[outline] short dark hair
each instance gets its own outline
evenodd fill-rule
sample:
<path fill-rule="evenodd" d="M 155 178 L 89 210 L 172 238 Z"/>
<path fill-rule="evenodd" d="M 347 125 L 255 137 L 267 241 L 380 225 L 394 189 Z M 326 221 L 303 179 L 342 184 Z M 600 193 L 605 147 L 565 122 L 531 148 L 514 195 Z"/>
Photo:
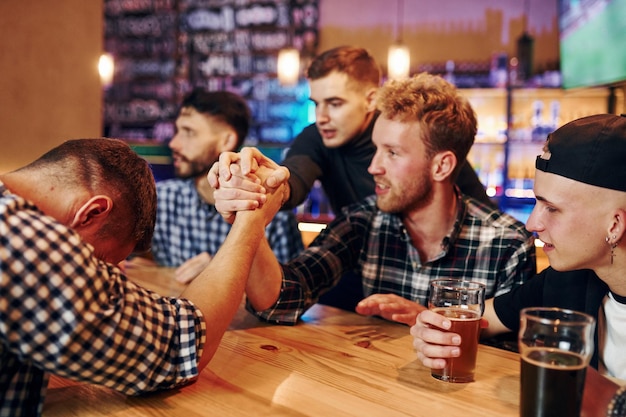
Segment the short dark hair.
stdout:
<path fill-rule="evenodd" d="M 597 114 L 580 118 L 569 122 L 549 134 L 543 149 L 549 156 L 539 155 L 536 160 L 536 169 L 571 179 L 580 182 L 603 188 L 626 192 L 626 167 L 624 163 L 626 159 L 626 114 L 619 116 L 612 114 Z"/>
<path fill-rule="evenodd" d="M 246 101 L 241 97 L 234 93 L 226 91 L 221 91 L 209 92 L 201 88 L 194 88 L 183 100 L 179 112 L 184 108 L 192 108 L 202 114 L 208 115 L 217 118 L 227 124 L 234 129 L 237 135 L 237 149 L 242 145 L 248 133 L 251 121 L 251 114 L 250 109 Z"/>
<path fill-rule="evenodd" d="M 309 80 L 316 80 L 325 77 L 334 71 L 345 74 L 352 80 L 360 84 L 370 86 L 377 87 L 380 85 L 382 74 L 381 69 L 371 54 L 364 48 L 348 46 L 341 46 L 326 51 L 315 57 L 309 66 L 306 75 Z"/>
<path fill-rule="evenodd" d="M 102 233 L 120 238 L 128 236 L 136 242 L 134 252 L 144 252 L 150 248 L 156 220 L 156 191 L 154 178 L 148 162 L 139 156 L 127 143 L 119 139 L 99 138 L 69 140 L 50 150 L 37 159 L 19 170 L 40 169 L 48 171 L 69 187 L 78 186 L 97 194 L 104 193 L 110 196 L 114 202 L 110 221 Z"/>

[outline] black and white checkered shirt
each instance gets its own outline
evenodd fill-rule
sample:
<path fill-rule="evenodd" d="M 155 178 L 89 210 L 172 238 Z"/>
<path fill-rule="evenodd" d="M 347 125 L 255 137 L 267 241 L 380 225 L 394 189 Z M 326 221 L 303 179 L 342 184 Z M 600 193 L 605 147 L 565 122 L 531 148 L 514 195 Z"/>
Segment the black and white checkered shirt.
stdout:
<path fill-rule="evenodd" d="M 49 373 L 81 381 L 103 385 L 130 395 L 174 387 L 194 381 L 198 373 L 197 362 L 201 355 L 205 339 L 205 327 L 201 312 L 188 300 L 161 297 L 128 281 L 118 268 L 95 258 L 92 247 L 82 242 L 78 234 L 38 210 L 35 206 L 10 192 L 0 182 L 0 416 L 33 416 L 41 413 Z"/>
<path fill-rule="evenodd" d="M 229 232 L 231 227 L 216 210 L 214 206 L 207 203 L 200 198 L 193 179 L 171 179 L 157 182 L 157 219 L 152 244 L 152 252 L 158 265 L 178 267 L 189 259 L 203 252 L 207 252 L 212 256 L 216 254 Z M 304 249 L 302 239 L 295 216 L 292 212 L 282 211 L 277 213 L 266 229 L 266 235 L 271 248 L 280 262 L 286 262 L 296 256 Z"/>

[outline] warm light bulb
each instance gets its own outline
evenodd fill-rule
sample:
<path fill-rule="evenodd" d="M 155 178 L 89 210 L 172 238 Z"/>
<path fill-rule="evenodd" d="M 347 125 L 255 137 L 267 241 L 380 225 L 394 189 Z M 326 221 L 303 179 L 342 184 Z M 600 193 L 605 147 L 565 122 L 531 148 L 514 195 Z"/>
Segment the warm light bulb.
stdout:
<path fill-rule="evenodd" d="M 114 61 L 112 55 L 105 53 L 100 56 L 98 65 L 98 69 L 102 84 L 106 86 L 110 85 L 113 79 L 114 71 Z"/>
<path fill-rule="evenodd" d="M 407 46 L 398 43 L 390 46 L 388 56 L 388 75 L 389 79 L 394 79 L 405 78 L 409 76 L 410 68 L 410 53 Z"/>
<path fill-rule="evenodd" d="M 279 82 L 283 85 L 292 85 L 296 84 L 299 78 L 300 59 L 298 50 L 294 48 L 286 48 L 279 51 L 277 65 L 277 71 Z"/>

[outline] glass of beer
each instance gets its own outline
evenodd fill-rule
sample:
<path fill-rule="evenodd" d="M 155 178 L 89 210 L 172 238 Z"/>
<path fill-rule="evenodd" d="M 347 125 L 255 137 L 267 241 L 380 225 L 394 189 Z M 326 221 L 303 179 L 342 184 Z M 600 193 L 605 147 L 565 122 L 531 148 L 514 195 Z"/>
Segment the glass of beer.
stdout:
<path fill-rule="evenodd" d="M 594 338 L 595 318 L 577 311 L 546 307 L 524 308 L 520 315 L 519 345 L 521 360 L 521 384 L 520 417 L 556 417 L 579 416 L 583 393 L 586 370 L 594 349 Z"/>
<path fill-rule="evenodd" d="M 480 283 L 455 279 L 438 279 L 430 282 L 429 309 L 443 315 L 451 321 L 452 325 L 447 331 L 459 334 L 461 338 L 460 350 L 461 356 L 454 358 L 448 358 L 446 367 L 442 369 L 431 369 L 432 376 L 443 381 L 452 382 L 472 382 L 474 378 L 480 328 L 480 320 L 484 311 L 485 293 L 485 286 Z"/>

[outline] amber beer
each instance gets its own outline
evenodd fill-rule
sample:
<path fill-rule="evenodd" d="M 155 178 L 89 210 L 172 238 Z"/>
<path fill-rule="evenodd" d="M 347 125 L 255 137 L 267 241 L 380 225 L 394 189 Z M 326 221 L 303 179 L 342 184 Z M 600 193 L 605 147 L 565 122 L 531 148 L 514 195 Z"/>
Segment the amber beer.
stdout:
<path fill-rule="evenodd" d="M 451 328 L 447 331 L 459 334 L 461 337 L 461 343 L 460 347 L 461 355 L 458 357 L 448 359 L 446 368 L 442 369 L 431 369 L 431 375 L 438 379 L 450 382 L 470 382 L 474 380 L 474 377 L 480 330 L 480 321 L 481 315 L 479 311 L 470 310 L 457 307 L 436 307 L 431 310 L 446 317 L 451 321 Z"/>
<path fill-rule="evenodd" d="M 521 387 L 522 397 L 520 403 L 520 417 L 562 417 L 579 416 L 583 393 L 586 370 L 585 358 L 576 353 L 550 348 L 529 348 L 523 352 L 521 363 Z"/>

